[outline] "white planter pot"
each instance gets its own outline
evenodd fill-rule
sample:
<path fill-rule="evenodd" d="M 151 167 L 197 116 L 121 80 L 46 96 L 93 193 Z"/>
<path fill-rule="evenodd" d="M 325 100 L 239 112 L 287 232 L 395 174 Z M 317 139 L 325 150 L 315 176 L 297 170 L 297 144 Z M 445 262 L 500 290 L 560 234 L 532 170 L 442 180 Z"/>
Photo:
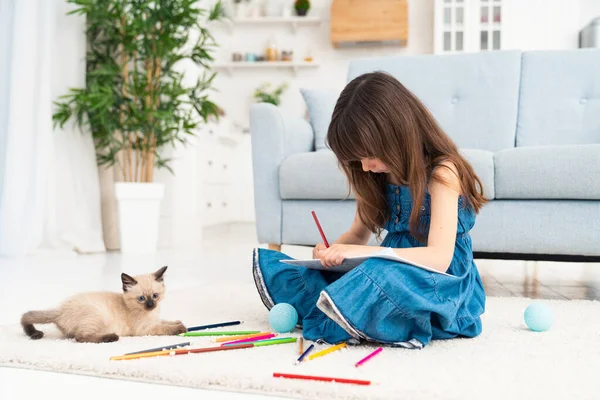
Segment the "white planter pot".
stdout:
<path fill-rule="evenodd" d="M 158 239 L 160 212 L 160 207 L 161 201 L 164 195 L 164 184 L 160 183 L 115 183 L 115 191 L 118 207 L 120 246 L 122 253 L 151 253 L 156 251 Z"/>

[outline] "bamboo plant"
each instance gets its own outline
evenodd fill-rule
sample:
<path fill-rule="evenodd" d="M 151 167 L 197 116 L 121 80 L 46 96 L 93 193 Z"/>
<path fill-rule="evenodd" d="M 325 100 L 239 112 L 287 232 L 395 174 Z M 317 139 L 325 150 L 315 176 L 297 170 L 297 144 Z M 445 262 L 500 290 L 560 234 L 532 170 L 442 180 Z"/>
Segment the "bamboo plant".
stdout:
<path fill-rule="evenodd" d="M 79 127 L 89 127 L 95 143 L 98 165 L 118 165 L 124 182 L 153 182 L 154 167 L 169 169 L 169 159 L 161 155 L 161 149 L 168 145 L 187 142 L 200 126 L 211 118 L 218 118 L 221 109 L 208 98 L 216 74 L 210 70 L 211 54 L 217 44 L 207 28 L 208 22 L 221 19 L 223 11 L 220 1 L 208 10 L 199 6 L 200 0 L 66 0 L 76 6 L 70 14 L 85 14 L 87 43 L 86 62 L 86 87 L 71 89 L 55 103 L 56 109 L 53 115 L 54 126 L 62 126 L 72 119 Z M 187 67 L 184 75 L 182 66 L 190 62 L 198 67 L 196 72 Z M 190 74 L 195 74 L 192 84 L 183 84 L 190 78 Z"/>

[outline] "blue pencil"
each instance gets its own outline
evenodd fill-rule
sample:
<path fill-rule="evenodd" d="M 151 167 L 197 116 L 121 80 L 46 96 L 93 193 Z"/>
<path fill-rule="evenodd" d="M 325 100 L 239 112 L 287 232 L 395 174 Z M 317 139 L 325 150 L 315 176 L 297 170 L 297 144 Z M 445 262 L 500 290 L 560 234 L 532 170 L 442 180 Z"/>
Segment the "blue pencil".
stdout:
<path fill-rule="evenodd" d="M 129 353 L 124 354 L 126 355 L 140 354 L 143 353 L 152 352 L 166 350 L 176 349 L 180 347 L 190 346 L 190 342 L 183 342 L 185 343 L 173 344 L 175 345 L 166 346 L 150 349 L 135 352 Z"/>
<path fill-rule="evenodd" d="M 306 350 L 298 359 L 295 363 L 295 365 L 297 365 L 302 362 L 306 355 L 314 348 L 314 344 L 311 344 Z"/>
<path fill-rule="evenodd" d="M 234 321 L 230 322 L 226 322 L 208 325 L 191 327 L 188 328 L 188 332 L 196 331 L 214 328 L 220 327 L 224 327 L 229 326 L 238 325 L 242 323 L 242 321 Z"/>

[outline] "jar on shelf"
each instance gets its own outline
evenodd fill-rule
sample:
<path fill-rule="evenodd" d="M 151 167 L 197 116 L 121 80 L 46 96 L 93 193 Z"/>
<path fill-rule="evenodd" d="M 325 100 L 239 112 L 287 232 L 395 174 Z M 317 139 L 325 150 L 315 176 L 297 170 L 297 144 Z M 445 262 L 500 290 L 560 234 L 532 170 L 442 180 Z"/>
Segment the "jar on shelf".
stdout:
<path fill-rule="evenodd" d="M 282 50 L 281 55 L 281 61 L 292 61 L 293 57 L 293 51 L 291 50 Z"/>
<path fill-rule="evenodd" d="M 312 62 L 313 60 L 312 54 L 311 50 L 307 50 L 306 55 L 304 59 L 305 62 Z"/>
<path fill-rule="evenodd" d="M 271 38 L 268 45 L 266 50 L 265 55 L 267 61 L 278 61 L 279 58 L 277 46 L 275 42 L 274 38 Z"/>

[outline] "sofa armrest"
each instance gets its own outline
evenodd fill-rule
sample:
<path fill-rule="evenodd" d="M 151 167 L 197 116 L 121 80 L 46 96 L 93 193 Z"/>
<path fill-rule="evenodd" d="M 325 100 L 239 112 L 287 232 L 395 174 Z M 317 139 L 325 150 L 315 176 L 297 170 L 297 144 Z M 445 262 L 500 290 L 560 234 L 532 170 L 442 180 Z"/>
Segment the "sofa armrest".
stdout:
<path fill-rule="evenodd" d="M 295 115 L 288 113 L 273 105 L 264 103 L 252 105 L 250 112 L 250 122 L 253 168 L 256 221 L 258 239 L 260 243 L 282 244 L 282 202 L 279 185 L 279 168 L 284 159 L 291 154 L 313 151 L 314 147 L 314 135 L 311 125 L 305 120 Z"/>

